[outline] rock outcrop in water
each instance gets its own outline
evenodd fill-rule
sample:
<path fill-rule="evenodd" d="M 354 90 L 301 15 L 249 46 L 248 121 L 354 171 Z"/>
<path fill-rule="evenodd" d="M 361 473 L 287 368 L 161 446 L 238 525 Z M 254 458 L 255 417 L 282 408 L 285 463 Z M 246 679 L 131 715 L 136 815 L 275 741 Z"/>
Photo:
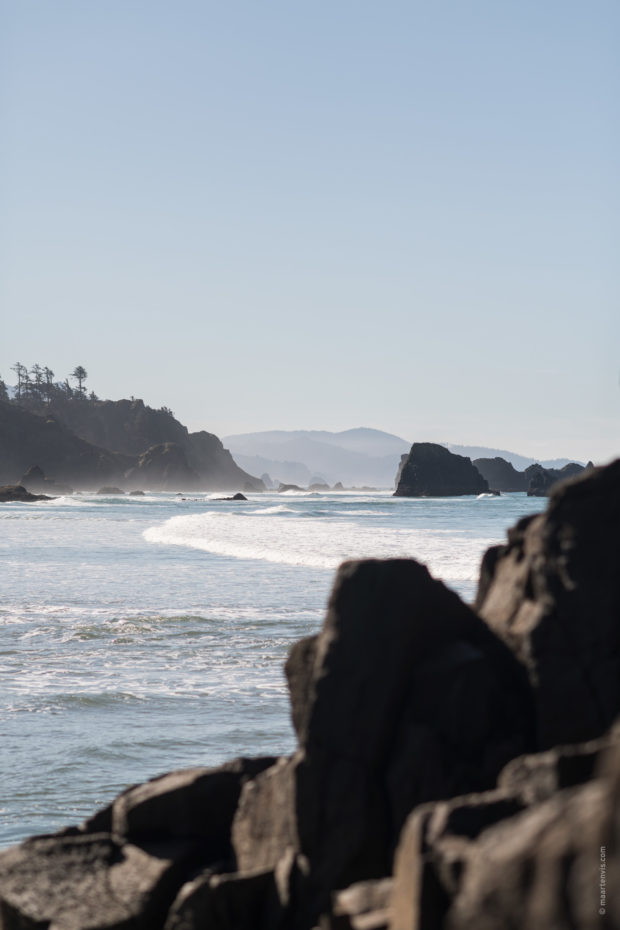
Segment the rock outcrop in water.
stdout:
<path fill-rule="evenodd" d="M 451 453 L 443 446 L 432 443 L 414 443 L 406 460 L 401 463 L 396 490 L 393 496 L 422 497 L 475 495 L 489 491 L 489 485 L 472 463 L 469 458 Z"/>
<path fill-rule="evenodd" d="M 27 841 L 0 855 L 0 912 L 3 930 L 122 930 L 313 930 L 381 930 L 594 930 L 604 915 L 610 927 L 620 925 L 620 722 L 620 582 L 617 541 L 620 531 L 620 461 L 554 489 L 547 512 L 521 521 L 509 532 L 507 544 L 487 551 L 473 610 L 413 560 L 346 562 L 338 572 L 322 631 L 294 645 L 285 666 L 299 748 L 291 757 L 239 760 L 219 768 L 178 771 L 127 791 L 80 827 Z"/>
<path fill-rule="evenodd" d="M 34 502 L 44 500 L 50 500 L 54 498 L 43 494 L 38 495 L 30 492 L 22 485 L 6 485 L 0 487 L 0 503 L 15 502 Z"/>
<path fill-rule="evenodd" d="M 474 465 L 487 482 L 490 488 L 498 491 L 513 492 L 527 491 L 529 481 L 526 473 L 517 471 L 511 463 L 500 457 L 493 458 L 480 458 L 473 461 Z"/>
<path fill-rule="evenodd" d="M 527 490 L 528 496 L 548 496 L 554 485 L 568 478 L 575 477 L 580 474 L 585 470 L 589 470 L 593 467 L 591 462 L 585 467 L 577 463 L 570 463 L 560 469 L 555 469 L 543 468 L 540 464 L 535 464 L 526 468 L 524 474 L 527 480 Z"/>

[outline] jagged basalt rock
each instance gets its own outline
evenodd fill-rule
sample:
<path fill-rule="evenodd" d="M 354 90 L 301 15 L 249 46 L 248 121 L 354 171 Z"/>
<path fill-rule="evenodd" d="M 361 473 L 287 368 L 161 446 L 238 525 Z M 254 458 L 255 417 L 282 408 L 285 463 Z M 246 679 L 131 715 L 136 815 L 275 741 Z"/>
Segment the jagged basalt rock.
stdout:
<path fill-rule="evenodd" d="M 401 462 L 396 490 L 393 496 L 420 497 L 475 495 L 489 491 L 489 485 L 472 463 L 469 458 L 452 453 L 443 446 L 432 443 L 414 443 L 406 460 Z"/>
<path fill-rule="evenodd" d="M 412 560 L 372 561 L 345 564 L 339 570 L 322 632 L 292 648 L 286 668 L 300 749 L 291 760 L 284 760 L 245 788 L 233 830 L 244 868 L 273 865 L 289 846 L 309 862 L 309 877 L 304 890 L 308 921 L 328 907 L 330 892 L 362 878 L 378 878 L 389 874 L 392 856 L 404 818 L 415 805 L 431 799 L 491 787 L 504 763 L 533 744 L 527 683 L 517 663 L 458 597 L 429 575 L 425 568 Z"/>
<path fill-rule="evenodd" d="M 562 484 L 553 491 L 546 513 L 522 520 L 508 533 L 508 545 L 491 548 L 484 557 L 475 607 L 494 632 L 501 637 L 527 670 L 536 699 L 538 743 L 541 749 L 564 743 L 586 741 L 602 734 L 620 712 L 620 576 L 618 572 L 617 542 L 620 529 L 620 461 Z"/>

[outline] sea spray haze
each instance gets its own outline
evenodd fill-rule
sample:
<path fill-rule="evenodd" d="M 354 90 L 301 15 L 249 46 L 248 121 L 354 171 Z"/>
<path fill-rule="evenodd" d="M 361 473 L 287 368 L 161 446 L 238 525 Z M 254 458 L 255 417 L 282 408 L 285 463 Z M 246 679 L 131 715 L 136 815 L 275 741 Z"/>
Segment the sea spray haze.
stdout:
<path fill-rule="evenodd" d="M 0 607 L 1 696 L 3 725 L 2 845 L 82 819 L 124 786 L 176 767 L 218 763 L 239 754 L 290 752 L 293 740 L 282 669 L 290 644 L 319 628 L 336 566 L 344 559 L 361 556 L 415 556 L 469 600 L 473 595 L 481 555 L 521 515 L 541 509 L 541 502 L 518 494 L 486 499 L 408 500 L 381 493 L 292 493 L 251 495 L 247 502 L 217 501 L 204 494 L 187 499 L 163 493 L 134 498 L 78 495 L 38 504 L 1 504 L 0 552 L 4 568 Z"/>

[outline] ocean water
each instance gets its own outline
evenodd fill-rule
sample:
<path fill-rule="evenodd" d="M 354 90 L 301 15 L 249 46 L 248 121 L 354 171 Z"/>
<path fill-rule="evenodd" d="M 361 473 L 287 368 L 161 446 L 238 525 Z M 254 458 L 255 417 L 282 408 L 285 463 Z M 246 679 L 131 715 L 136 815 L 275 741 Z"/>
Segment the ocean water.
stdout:
<path fill-rule="evenodd" d="M 414 556 L 469 601 L 474 596 L 481 555 L 488 546 L 505 539 L 505 530 L 523 515 L 542 509 L 544 501 L 520 494 L 475 498 L 427 499 L 393 498 L 389 492 L 255 494 L 248 502 L 216 501 L 213 495 L 122 497 L 79 495 L 33 504 L 0 504 L 0 716 L 2 730 L 0 772 L 0 847 L 83 820 L 125 787 L 178 767 L 218 764 L 237 755 L 281 754 L 295 747 L 282 666 L 292 641 L 319 630 L 336 567 L 346 558 Z"/>

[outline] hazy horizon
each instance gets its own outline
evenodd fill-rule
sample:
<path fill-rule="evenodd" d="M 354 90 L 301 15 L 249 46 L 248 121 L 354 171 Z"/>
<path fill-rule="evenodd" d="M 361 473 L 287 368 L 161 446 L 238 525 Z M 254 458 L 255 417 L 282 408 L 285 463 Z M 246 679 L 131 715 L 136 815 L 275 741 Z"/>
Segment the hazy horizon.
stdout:
<path fill-rule="evenodd" d="M 507 449 L 532 458 L 606 461 L 620 454 L 620 324 L 617 255 L 620 219 L 617 170 L 620 6 L 610 1 L 501 4 L 486 0 L 437 6 L 424 3 L 269 5 L 113 0 L 102 6 L 59 0 L 52 5 L 19 3 L 0 10 L 0 111 L 6 136 L 1 155 L 0 304 L 7 334 L 0 347 L 0 375 L 10 384 L 14 362 L 49 364 L 61 378 L 81 363 L 99 397 L 137 396 L 155 408 L 166 404 L 187 427 L 225 435 L 279 428 L 343 430 L 362 425 L 414 440 Z"/>

